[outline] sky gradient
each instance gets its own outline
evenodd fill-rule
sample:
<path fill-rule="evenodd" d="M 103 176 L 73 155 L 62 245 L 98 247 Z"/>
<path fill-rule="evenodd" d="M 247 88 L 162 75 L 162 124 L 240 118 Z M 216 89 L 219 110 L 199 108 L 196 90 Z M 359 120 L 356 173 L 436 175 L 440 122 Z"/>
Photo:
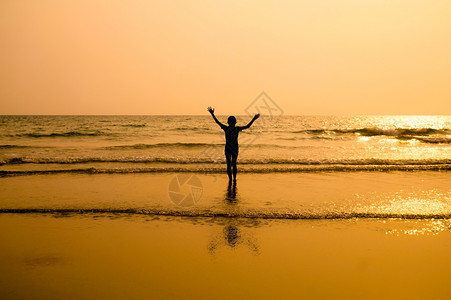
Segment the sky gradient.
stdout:
<path fill-rule="evenodd" d="M 286 114 L 305 115 L 392 114 L 451 114 L 451 0 L 383 0 L 225 1 L 114 1 L 91 1 L 2 0 L 0 4 L 0 114 L 207 114 L 206 106 L 215 106 L 217 114 L 245 114 L 244 110 L 263 90 L 273 98 Z"/>

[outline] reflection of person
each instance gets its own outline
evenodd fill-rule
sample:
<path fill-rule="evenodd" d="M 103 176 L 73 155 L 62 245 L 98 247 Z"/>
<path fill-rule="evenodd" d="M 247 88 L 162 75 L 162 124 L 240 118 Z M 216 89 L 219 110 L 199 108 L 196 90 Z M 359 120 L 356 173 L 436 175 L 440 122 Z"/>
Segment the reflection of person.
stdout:
<path fill-rule="evenodd" d="M 224 246 L 229 247 L 233 249 L 237 248 L 241 245 L 247 246 L 253 254 L 258 255 L 260 251 L 259 250 L 258 242 L 256 238 L 252 236 L 249 227 L 258 227 L 258 222 L 244 219 L 244 221 L 237 218 L 225 218 L 225 227 L 224 227 L 221 234 L 216 235 L 210 242 L 208 248 L 210 253 L 214 255 L 217 249 Z M 236 184 L 231 185 L 229 181 L 225 195 L 225 200 L 226 208 L 236 207 L 237 203 L 237 191 Z"/>
<path fill-rule="evenodd" d="M 237 226 L 229 225 L 227 225 L 224 229 L 224 238 L 228 245 L 232 248 L 234 248 L 240 240 L 240 232 Z"/>
<path fill-rule="evenodd" d="M 237 202 L 237 187 L 236 183 L 232 185 L 229 181 L 229 183 L 227 189 L 225 200 L 230 204 L 236 204 Z"/>
<path fill-rule="evenodd" d="M 233 169 L 233 180 L 236 181 L 237 169 L 236 165 L 238 154 L 239 147 L 238 146 L 238 136 L 239 132 L 250 127 L 255 120 L 259 118 L 260 114 L 256 114 L 250 122 L 245 126 L 236 126 L 236 118 L 233 116 L 229 116 L 227 122 L 229 126 L 224 125 L 218 120 L 214 114 L 214 109 L 208 106 L 208 110 L 212 116 L 215 122 L 224 130 L 226 139 L 225 149 L 225 153 L 227 165 L 227 173 L 230 181 L 232 181 L 232 167 Z"/>
<path fill-rule="evenodd" d="M 227 225 L 223 228 L 222 232 L 214 237 L 210 242 L 208 246 L 208 249 L 211 255 L 215 255 L 218 249 L 222 247 L 236 249 L 240 247 L 245 246 L 255 255 L 259 255 L 260 251 L 257 239 L 252 235 L 252 231 L 245 228 L 251 226 L 248 223 L 241 224 L 241 230 L 240 225 L 237 221 L 233 221 L 229 220 Z M 251 225 L 256 227 L 256 225 Z"/>

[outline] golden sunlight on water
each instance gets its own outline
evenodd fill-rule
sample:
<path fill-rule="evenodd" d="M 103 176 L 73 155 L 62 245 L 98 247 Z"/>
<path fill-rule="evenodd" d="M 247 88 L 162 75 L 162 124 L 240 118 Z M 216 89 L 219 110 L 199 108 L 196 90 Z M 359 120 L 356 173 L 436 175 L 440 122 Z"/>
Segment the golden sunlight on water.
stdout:
<path fill-rule="evenodd" d="M 415 236 L 432 235 L 437 235 L 451 230 L 451 220 L 447 219 L 440 220 L 410 220 L 403 222 L 402 226 L 403 228 L 390 229 L 385 233 L 388 235 L 402 236 L 403 235 Z"/>
<path fill-rule="evenodd" d="M 382 193 L 378 195 L 370 193 L 367 195 L 357 195 L 357 198 L 360 198 L 361 202 L 356 205 L 356 212 L 379 215 L 391 215 L 395 216 L 399 215 L 406 216 L 446 216 L 451 214 L 451 191 L 446 192 L 442 192 L 435 190 L 431 190 L 412 192 L 403 192 L 402 190 L 394 193 Z M 365 202 L 371 199 L 369 204 L 360 204 Z"/>
<path fill-rule="evenodd" d="M 441 129 L 446 128 L 446 121 L 436 116 L 380 116 L 376 122 L 379 127 L 386 129 L 395 127 L 396 128 L 425 128 L 425 127 L 437 129 Z"/>

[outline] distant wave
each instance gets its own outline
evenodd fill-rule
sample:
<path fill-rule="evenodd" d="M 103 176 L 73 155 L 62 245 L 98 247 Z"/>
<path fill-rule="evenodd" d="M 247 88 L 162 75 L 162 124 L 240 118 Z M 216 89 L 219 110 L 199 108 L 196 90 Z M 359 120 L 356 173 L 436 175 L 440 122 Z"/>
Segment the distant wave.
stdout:
<path fill-rule="evenodd" d="M 273 211 L 255 210 L 249 209 L 237 211 L 229 211 L 197 210 L 181 209 L 177 210 L 173 209 L 157 209 L 127 208 L 120 209 L 96 208 L 23 208 L 19 209 L 13 208 L 1 208 L 0 213 L 15 214 L 55 214 L 68 217 L 75 215 L 96 215 L 100 214 L 111 215 L 138 215 L 157 216 L 180 217 L 207 218 L 230 218 L 253 219 L 277 219 L 281 220 L 306 219 L 314 220 L 329 219 L 356 219 L 354 218 L 368 219 L 451 219 L 451 214 L 447 213 L 439 214 L 409 214 L 387 213 L 336 212 L 326 212 L 322 211 L 314 212 L 287 212 Z"/>
<path fill-rule="evenodd" d="M 333 134 L 340 135 L 353 134 L 357 134 L 363 136 L 394 136 L 392 137 L 401 136 L 420 136 L 441 135 L 445 135 L 451 133 L 450 129 L 444 129 L 422 128 L 393 128 L 389 129 L 375 128 L 353 128 L 351 129 L 316 129 L 306 130 L 292 131 L 292 133 L 299 133 L 315 135 Z"/>
<path fill-rule="evenodd" d="M 178 127 L 174 128 L 170 128 L 166 130 L 173 131 L 212 131 L 212 128 L 196 127 Z"/>
<path fill-rule="evenodd" d="M 28 133 L 12 135 L 15 137 L 20 137 L 39 138 L 45 138 L 66 137 L 73 137 L 94 136 L 105 136 L 110 135 L 110 134 L 98 131 L 94 132 L 88 132 L 68 131 L 70 132 L 56 133 L 58 132 L 50 133 Z"/>
<path fill-rule="evenodd" d="M 124 127 L 128 127 L 139 128 L 145 127 L 148 125 L 144 124 L 124 124 L 120 126 Z"/>
<path fill-rule="evenodd" d="M 15 149 L 32 148 L 41 148 L 40 146 L 36 146 L 20 145 L 13 145 L 8 144 L 4 145 L 0 145 L 0 149 Z"/>

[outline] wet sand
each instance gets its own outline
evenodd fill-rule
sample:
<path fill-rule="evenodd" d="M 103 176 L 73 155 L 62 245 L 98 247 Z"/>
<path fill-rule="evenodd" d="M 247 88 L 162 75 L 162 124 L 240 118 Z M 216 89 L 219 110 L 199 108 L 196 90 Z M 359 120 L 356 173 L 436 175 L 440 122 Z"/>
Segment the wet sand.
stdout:
<path fill-rule="evenodd" d="M 204 191 L 195 206 L 182 208 L 174 206 L 168 196 L 169 183 L 177 174 L 73 175 L 18 176 L 1 178 L 0 249 L 0 299 L 88 299 L 109 298 L 113 299 L 136 298 L 258 299 L 447 299 L 451 297 L 449 279 L 451 241 L 448 172 L 395 173 L 346 173 L 241 175 L 235 193 L 228 189 L 224 176 L 198 175 Z M 358 218 L 347 215 L 350 210 L 362 215 Z M 18 209 L 18 213 L 7 213 L 7 209 Z M 404 218 L 392 218 L 393 213 Z M 40 208 L 48 212 L 36 213 Z"/>
<path fill-rule="evenodd" d="M 449 280 L 451 237 L 447 220 L 244 220 L 225 218 L 206 219 L 167 217 L 95 215 L 74 216 L 1 214 L 0 219 L 1 234 L 0 261 L 2 268 L 0 275 L 0 299 L 68 299 L 181 298 L 212 299 L 248 298 L 323 299 L 448 299 L 451 295 Z"/>

